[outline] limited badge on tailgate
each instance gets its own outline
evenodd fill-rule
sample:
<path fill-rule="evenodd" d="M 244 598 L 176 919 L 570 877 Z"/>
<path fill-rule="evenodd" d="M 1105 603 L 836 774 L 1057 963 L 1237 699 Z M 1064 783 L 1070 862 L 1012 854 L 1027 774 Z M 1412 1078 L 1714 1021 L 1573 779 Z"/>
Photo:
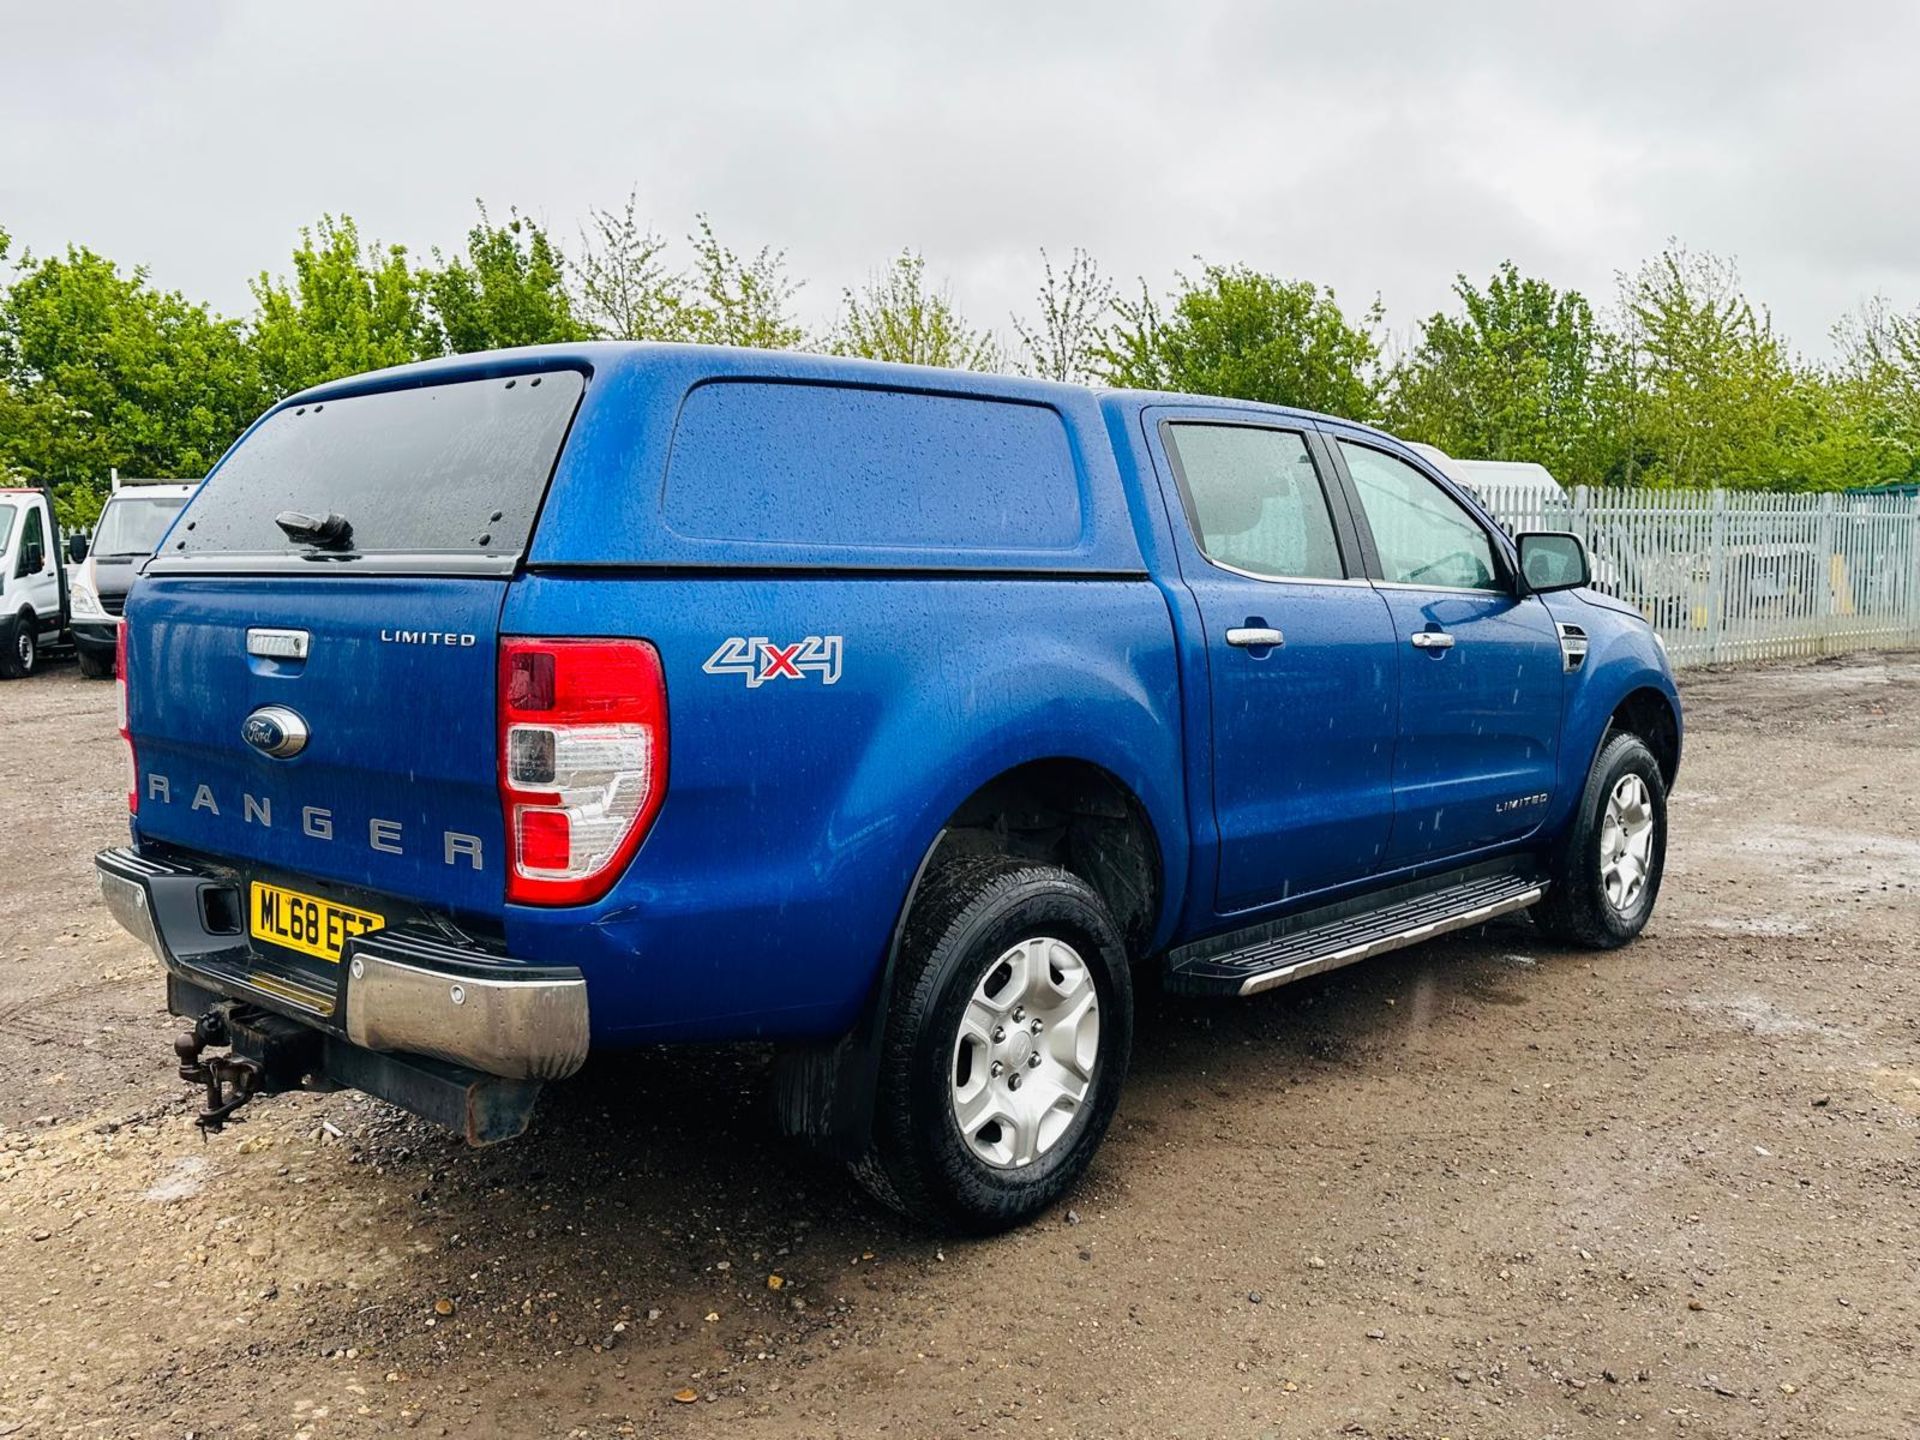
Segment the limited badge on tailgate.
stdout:
<path fill-rule="evenodd" d="M 384 928 L 383 916 L 278 886 L 255 881 L 250 884 L 250 933 L 253 938 L 280 945 L 337 965 L 346 940 L 354 936 Z"/>

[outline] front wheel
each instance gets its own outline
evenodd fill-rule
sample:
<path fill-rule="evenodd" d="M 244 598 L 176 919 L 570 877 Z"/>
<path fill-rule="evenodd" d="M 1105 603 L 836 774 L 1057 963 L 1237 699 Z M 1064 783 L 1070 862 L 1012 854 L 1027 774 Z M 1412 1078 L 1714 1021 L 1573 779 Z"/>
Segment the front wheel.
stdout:
<path fill-rule="evenodd" d="M 986 1233 L 1020 1224 L 1053 1203 L 1085 1170 L 1114 1113 L 1130 1051 L 1133 1014 L 1131 983 L 1120 934 L 1097 894 L 1070 871 L 996 856 L 963 856 L 941 863 L 924 881 L 903 938 L 885 1039 L 873 1150 L 855 1171 L 876 1197 L 930 1228 Z"/>
<path fill-rule="evenodd" d="M 1554 938 L 1594 948 L 1617 948 L 1638 936 L 1650 919 L 1663 877 L 1667 826 L 1667 790 L 1657 761 L 1640 737 L 1621 732 L 1606 740 L 1593 764 L 1578 809 L 1562 841 L 1548 895 L 1534 911 L 1536 922 Z"/>
<path fill-rule="evenodd" d="M 112 653 L 102 653 L 82 648 L 78 650 L 78 663 L 81 676 L 88 679 L 110 679 L 114 677 L 115 669 L 115 661 Z"/>
<path fill-rule="evenodd" d="M 11 627 L 0 627 L 0 678 L 23 678 L 32 674 L 38 666 L 38 622 L 30 612 L 24 612 L 15 618 Z"/>

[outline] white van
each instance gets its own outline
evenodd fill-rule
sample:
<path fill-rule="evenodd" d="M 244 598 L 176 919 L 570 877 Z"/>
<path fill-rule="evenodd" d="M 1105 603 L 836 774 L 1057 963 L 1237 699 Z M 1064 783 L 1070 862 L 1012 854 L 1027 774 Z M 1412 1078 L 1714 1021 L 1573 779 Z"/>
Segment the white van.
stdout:
<path fill-rule="evenodd" d="M 0 678 L 18 678 L 32 673 L 38 666 L 44 647 L 59 642 L 68 622 L 68 597 L 58 532 L 46 491 L 27 488 L 0 489 Z"/>
<path fill-rule="evenodd" d="M 1534 462 L 1457 459 L 1428 444 L 1413 444 L 1413 448 L 1478 497 L 1510 533 L 1526 530 L 1563 530 L 1571 527 L 1574 512 L 1567 492 L 1544 465 Z"/>

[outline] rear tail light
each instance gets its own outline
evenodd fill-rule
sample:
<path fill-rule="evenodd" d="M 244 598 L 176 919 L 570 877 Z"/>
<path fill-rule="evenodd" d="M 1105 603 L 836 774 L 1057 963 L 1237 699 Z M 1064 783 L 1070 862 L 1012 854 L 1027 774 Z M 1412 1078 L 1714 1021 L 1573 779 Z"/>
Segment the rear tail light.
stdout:
<path fill-rule="evenodd" d="M 499 715 L 500 784 L 509 855 L 507 898 L 513 902 L 546 905 L 583 904 L 603 897 L 632 858 L 658 810 L 665 790 L 668 747 L 664 679 L 658 652 L 643 640 L 505 639 L 500 650 Z"/>
<path fill-rule="evenodd" d="M 123 742 L 127 785 L 127 803 L 130 814 L 138 814 L 138 793 L 137 766 L 129 719 L 127 651 L 127 627 L 124 622 L 116 628 L 116 650 L 115 663 L 118 710 L 118 733 Z"/>

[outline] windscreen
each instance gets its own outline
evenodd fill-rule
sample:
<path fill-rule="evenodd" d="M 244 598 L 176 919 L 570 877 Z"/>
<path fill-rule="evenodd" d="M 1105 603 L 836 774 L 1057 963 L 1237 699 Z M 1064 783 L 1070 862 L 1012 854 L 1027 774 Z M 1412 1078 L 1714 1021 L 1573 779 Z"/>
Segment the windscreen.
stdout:
<path fill-rule="evenodd" d="M 15 522 L 16 507 L 10 503 L 0 502 L 0 553 L 4 553 L 10 541 Z"/>
<path fill-rule="evenodd" d="M 102 558 L 150 555 L 186 501 L 184 496 L 145 496 L 121 494 L 110 500 L 100 517 L 90 552 Z"/>
<path fill-rule="evenodd" d="M 166 556 L 445 555 L 512 559 L 522 553 L 585 381 L 580 372 L 559 371 L 385 391 L 280 410 L 262 422 L 207 480 L 182 525 L 168 541 Z M 276 519 L 286 514 L 345 520 L 346 531 L 331 530 L 325 543 L 289 533 Z"/>

